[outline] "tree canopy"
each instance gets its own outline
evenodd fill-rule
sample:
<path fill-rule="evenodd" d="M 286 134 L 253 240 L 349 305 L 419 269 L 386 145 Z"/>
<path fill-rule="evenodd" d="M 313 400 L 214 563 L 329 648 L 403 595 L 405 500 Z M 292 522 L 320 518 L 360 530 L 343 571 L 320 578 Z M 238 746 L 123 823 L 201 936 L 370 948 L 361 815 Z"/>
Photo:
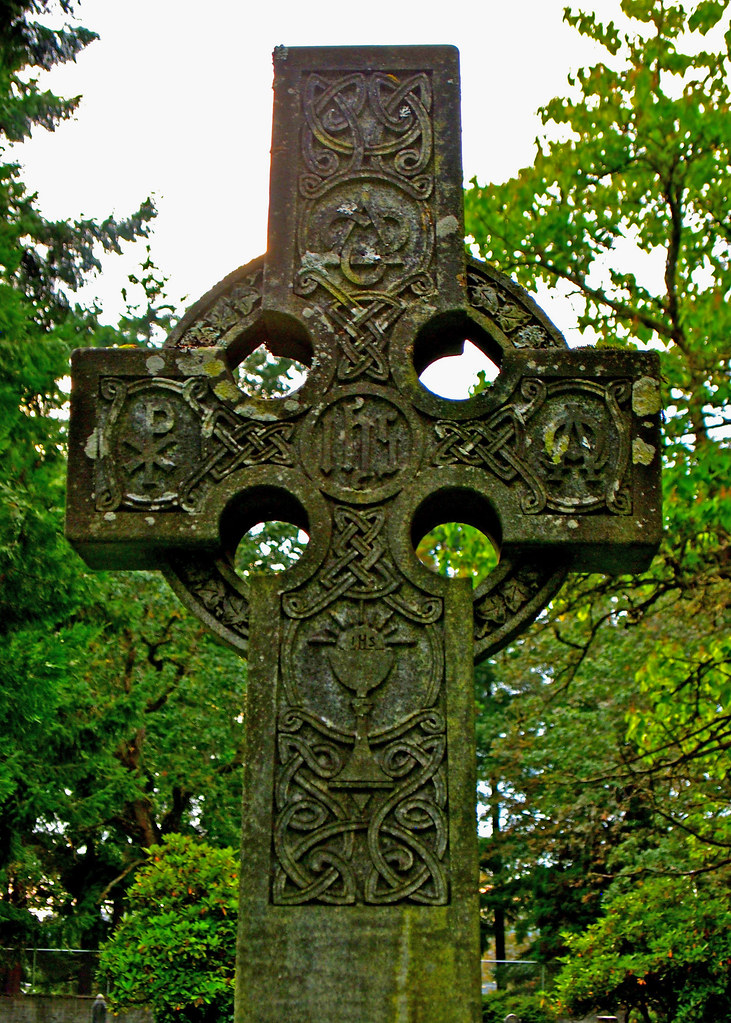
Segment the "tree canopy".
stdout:
<path fill-rule="evenodd" d="M 52 131 L 75 112 L 80 98 L 61 99 L 43 87 L 45 71 L 75 57 L 97 37 L 74 21 L 74 4 L 65 0 L 10 0 L 0 12 L 0 208 L 0 454 L 0 724 L 4 737 L 0 782 L 0 945 L 95 945 L 121 913 L 122 892 L 144 850 L 168 833 L 194 830 L 219 842 L 235 841 L 238 822 L 239 720 L 244 677 L 240 660 L 217 647 L 181 609 L 160 578 L 90 575 L 63 538 L 68 355 L 73 347 L 149 342 L 156 329 L 171 323 L 163 281 L 149 254 L 130 282 L 129 309 L 116 329 L 100 324 L 99 311 L 74 302 L 74 291 L 100 267 L 101 256 L 148 234 L 154 208 L 148 199 L 127 218 L 48 220 L 23 182 L 17 148 L 36 127 Z M 191 740 L 189 719 L 204 708 L 208 727 Z M 65 28 L 49 28 L 49 15 L 66 15 Z"/>
<path fill-rule="evenodd" d="M 561 953 L 566 931 L 588 934 L 569 943 L 582 960 L 571 958 L 561 986 L 567 1004 L 602 1000 L 602 984 L 580 985 L 582 967 L 589 969 L 601 927 L 642 928 L 645 913 L 649 949 L 652 913 L 663 920 L 663 885 L 728 884 L 731 834 L 728 829 L 731 668 L 729 643 L 731 503 L 729 499 L 729 394 L 731 266 L 729 262 L 731 112 L 729 108 L 729 31 L 727 5 L 709 0 L 684 4 L 665 0 L 620 0 L 616 23 L 602 25 L 593 14 L 566 11 L 567 22 L 605 48 L 605 59 L 571 77 L 571 95 L 550 101 L 541 111 L 546 135 L 538 140 L 535 164 L 503 184 L 473 185 L 466 193 L 467 228 L 483 256 L 530 289 L 555 287 L 572 298 L 580 329 L 596 344 L 657 348 L 661 353 L 666 405 L 663 452 L 665 537 L 651 569 L 639 578 L 573 577 L 531 632 L 495 661 L 492 669 L 505 709 L 491 738 L 489 764 L 500 794 L 501 826 L 487 843 L 486 861 L 501 864 L 493 879 L 503 903 L 543 957 Z M 654 1006 L 659 1019 L 675 1019 L 678 1008 Z M 643 885 L 642 898 L 629 897 L 627 885 Z M 728 997 L 729 972 L 721 982 Z M 631 969 L 642 976 L 640 960 Z"/>
<path fill-rule="evenodd" d="M 101 967 L 115 979 L 114 1000 L 123 1005 L 151 1006 L 157 1023 L 217 1023 L 232 1016 L 238 892 L 237 856 L 232 848 L 217 848 L 181 835 L 170 835 L 163 845 L 150 847 L 129 891 L 126 916 L 102 951 Z"/>

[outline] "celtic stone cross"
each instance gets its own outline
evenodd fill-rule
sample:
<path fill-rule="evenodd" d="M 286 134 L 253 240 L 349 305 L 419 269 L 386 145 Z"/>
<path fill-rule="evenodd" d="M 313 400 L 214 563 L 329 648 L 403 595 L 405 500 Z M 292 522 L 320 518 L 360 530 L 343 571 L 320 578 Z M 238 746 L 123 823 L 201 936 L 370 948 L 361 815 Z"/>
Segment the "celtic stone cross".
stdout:
<path fill-rule="evenodd" d="M 278 50 L 275 54 L 275 99 L 268 253 L 231 275 L 191 308 L 161 350 L 82 350 L 74 356 L 67 534 L 90 566 L 103 568 L 161 568 L 192 613 L 248 658 L 237 1017 L 240 1023 L 475 1023 L 480 1011 L 472 664 L 513 638 L 546 605 L 569 569 L 630 572 L 647 565 L 659 537 L 658 366 L 655 356 L 614 350 L 568 350 L 559 332 L 520 287 L 463 252 L 458 53 L 448 46 Z M 470 522 L 495 539 L 501 564 L 473 594 L 469 581 L 434 576 L 415 556 L 414 545 L 435 523 Z M 232 552 L 252 524 L 280 518 L 306 529 L 311 541 L 296 567 L 244 583 L 232 568 Z M 463 402 L 440 399 L 418 382 L 424 365 L 460 349 L 468 337 L 501 366 L 492 386 Z M 265 339 L 272 351 L 308 365 L 306 382 L 288 397 L 264 400 L 241 392 L 233 372 L 240 361 Z"/>

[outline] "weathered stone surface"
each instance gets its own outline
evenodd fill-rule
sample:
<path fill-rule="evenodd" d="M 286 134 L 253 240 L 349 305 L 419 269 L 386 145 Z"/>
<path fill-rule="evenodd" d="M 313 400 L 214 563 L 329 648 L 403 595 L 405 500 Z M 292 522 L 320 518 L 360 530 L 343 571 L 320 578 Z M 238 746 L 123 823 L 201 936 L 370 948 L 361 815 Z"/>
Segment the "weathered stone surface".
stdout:
<path fill-rule="evenodd" d="M 559 332 L 517 284 L 463 254 L 457 52 L 448 47 L 277 50 L 269 252 L 228 277 L 189 311 L 161 351 L 79 351 L 73 364 L 68 533 L 92 567 L 161 567 L 184 602 L 219 636 L 249 656 L 237 1019 L 259 1023 L 291 1019 L 308 1023 L 474 1023 L 479 1017 L 479 991 L 472 662 L 505 644 L 546 605 L 568 570 L 635 571 L 648 563 L 659 538 L 659 373 L 655 355 L 567 348 Z M 502 553 L 500 566 L 472 595 L 464 581 L 438 579 L 415 559 L 414 545 L 435 523 L 469 521 L 494 538 Z M 245 585 L 232 570 L 232 552 L 252 524 L 282 518 L 305 528 L 312 540 L 299 563 L 283 575 Z M 499 377 L 485 393 L 456 403 L 424 390 L 417 375 L 429 361 L 460 348 L 469 337 L 500 365 Z M 260 341 L 310 367 L 305 383 L 287 399 L 255 400 L 238 389 L 233 369 Z"/>

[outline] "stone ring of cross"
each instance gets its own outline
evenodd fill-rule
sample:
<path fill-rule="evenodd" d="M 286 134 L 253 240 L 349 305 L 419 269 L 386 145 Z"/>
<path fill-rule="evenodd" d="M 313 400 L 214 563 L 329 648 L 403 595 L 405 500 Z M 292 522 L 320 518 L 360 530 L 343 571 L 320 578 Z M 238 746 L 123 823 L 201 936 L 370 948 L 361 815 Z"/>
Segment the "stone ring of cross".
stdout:
<path fill-rule="evenodd" d="M 210 431 L 208 460 L 218 479 L 250 466 L 251 487 L 245 513 L 239 498 L 238 528 L 230 534 L 228 548 L 219 552 L 170 557 L 163 571 L 182 602 L 222 640 L 246 654 L 249 626 L 248 584 L 234 571 L 232 554 L 239 534 L 266 516 L 291 520 L 307 532 L 314 517 L 299 502 L 264 493 L 272 474 L 256 470 L 265 466 L 291 467 L 297 462 L 333 494 L 367 495 L 370 503 L 397 489 L 400 475 L 417 474 L 418 466 L 406 456 L 408 423 L 392 402 L 381 401 L 366 421 L 347 388 L 360 379 L 382 386 L 392 375 L 386 361 L 386 330 L 400 308 L 378 301 L 379 295 L 359 318 L 358 333 L 343 326 L 347 310 L 334 305 L 329 311 L 346 353 L 334 374 L 344 383 L 343 398 L 330 409 L 328 421 L 313 416 L 305 426 L 299 457 L 293 442 L 293 426 L 313 404 L 306 392 L 323 388 L 321 382 L 307 383 L 286 396 L 269 399 L 253 398 L 241 391 L 234 396 L 240 420 L 220 414 Z M 437 422 L 431 462 L 442 481 L 451 476 L 453 484 L 439 488 L 439 501 L 423 502 L 408 523 L 414 541 L 444 515 L 470 522 L 499 543 L 500 525 L 486 500 L 466 499 L 470 477 L 458 469 L 488 469 L 499 479 L 522 487 L 522 501 L 545 507 L 549 495 L 527 463 L 520 413 L 531 404 L 524 396 L 512 407 L 485 414 L 491 403 L 469 399 L 458 403 L 428 394 L 417 379 L 426 362 L 460 349 L 467 337 L 500 366 L 505 351 L 566 348 L 563 336 L 525 291 L 508 278 L 478 260 L 467 257 L 467 314 L 441 331 L 424 331 L 414 349 L 402 343 L 392 376 L 401 382 L 407 404 L 420 405 Z M 191 307 L 166 342 L 166 347 L 193 354 L 203 366 L 206 348 L 223 354 L 233 387 L 235 367 L 263 342 L 274 354 L 290 356 L 311 367 L 314 353 L 303 332 L 270 336 L 261 309 L 264 260 L 263 256 L 236 270 Z M 545 607 L 565 579 L 568 559 L 557 555 L 540 558 L 519 551 L 504 558 L 473 593 L 475 661 L 491 655 L 518 634 Z M 333 426 L 350 432 L 346 466 L 333 464 Z M 567 423 L 580 443 L 596 422 Z M 308 573 L 318 550 L 327 549 L 327 538 L 321 537 L 300 570 Z M 560 483 L 561 463 L 549 463 L 554 478 Z M 169 481 L 163 467 L 158 488 L 163 492 Z M 242 451 L 241 421 L 249 427 Z M 361 472 L 362 485 L 349 486 Z M 560 500 L 561 487 L 549 499 Z"/>

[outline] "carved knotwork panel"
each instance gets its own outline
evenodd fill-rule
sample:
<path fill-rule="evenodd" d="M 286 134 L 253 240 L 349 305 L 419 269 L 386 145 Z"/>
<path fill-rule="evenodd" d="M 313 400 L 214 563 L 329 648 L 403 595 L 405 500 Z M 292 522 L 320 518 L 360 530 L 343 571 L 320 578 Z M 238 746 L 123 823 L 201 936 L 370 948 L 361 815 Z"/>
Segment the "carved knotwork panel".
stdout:
<path fill-rule="evenodd" d="M 443 602 L 405 581 L 390 556 L 384 534 L 388 508 L 358 509 L 338 505 L 334 513 L 334 535 L 330 553 L 313 580 L 283 598 L 284 627 L 276 735 L 272 901 L 276 904 L 384 904 L 408 901 L 436 906 L 448 902 L 447 779 L 447 740 L 444 671 Z"/>
<path fill-rule="evenodd" d="M 545 510 L 573 514 L 603 510 L 622 515 L 631 514 L 631 495 L 625 483 L 629 468 L 632 416 L 630 406 L 631 380 L 613 380 L 604 385 L 577 377 L 551 382 L 528 378 L 522 381 L 518 393 L 489 418 L 466 422 L 443 421 L 434 425 L 438 443 L 432 457 L 436 466 L 461 464 L 478 467 L 519 488 L 521 508 L 526 514 L 537 514 Z"/>
<path fill-rule="evenodd" d="M 316 410 L 295 421 L 296 431 L 303 430 L 302 455 L 295 435 L 293 446 L 309 476 L 335 498 L 352 500 L 376 485 L 386 498 L 420 465 L 424 437 L 412 413 L 389 387 L 388 349 L 391 330 L 404 309 L 398 296 L 365 290 L 352 297 L 316 306 L 313 315 L 324 318 L 337 341 L 337 379 L 344 386 Z M 530 498 L 545 491 L 547 484 L 525 467 L 525 428 L 521 417 L 536 401 L 519 397 L 485 420 L 435 422 L 432 442 L 424 456 L 435 465 L 465 464 L 484 468 L 502 481 L 521 488 L 531 511 Z M 534 570 L 533 561 L 502 563 L 475 594 L 475 657 L 486 657 L 532 620 L 557 590 L 565 576 L 565 566 L 549 560 Z M 190 574 L 178 558 L 168 569 L 168 577 L 181 598 L 228 643 L 245 651 L 249 625 L 241 616 L 244 585 L 221 558 Z M 494 318 L 505 334 L 508 348 L 532 339 L 544 347 L 566 347 L 562 337 L 519 287 L 482 263 L 469 261 L 469 296 L 476 311 Z M 225 334 L 208 329 L 215 319 L 210 310 L 230 308 L 229 293 L 261 277 L 255 262 L 251 272 L 236 271 L 227 287 L 225 282 L 191 311 L 177 341 L 173 335 L 169 341 L 184 349 L 192 338 L 208 337 L 211 347 L 221 343 Z M 281 424 L 265 425 L 242 420 L 235 436 L 258 450 L 266 445 L 273 457 L 272 438 L 282 439 Z M 219 473 L 234 462 L 228 460 L 229 445 L 222 441 Z M 522 571 L 519 590 L 525 599 L 517 600 L 513 572 Z"/>
<path fill-rule="evenodd" d="M 323 284 L 328 289 L 392 291 L 428 269 L 433 254 L 434 226 L 429 200 L 433 192 L 433 159 L 432 88 L 429 74 L 398 75 L 379 72 L 365 73 L 311 73 L 305 79 L 303 109 L 305 120 L 301 138 L 297 248 L 301 262 L 296 287 L 300 294 L 309 294 Z"/>
<path fill-rule="evenodd" d="M 362 379 L 383 384 L 389 376 L 386 354 L 390 329 L 415 299 L 434 293 L 433 263 L 435 239 L 432 88 L 429 73 L 400 74 L 370 73 L 308 75 L 303 89 L 305 121 L 301 139 L 296 238 L 297 270 L 294 291 L 314 302 L 307 314 L 324 329 L 340 336 L 337 375 L 342 384 Z"/>
<path fill-rule="evenodd" d="M 224 346 L 234 339 L 253 321 L 261 306 L 262 294 L 262 262 L 257 260 L 233 274 L 215 288 L 209 297 L 204 297 L 180 322 L 167 343 L 188 348 Z"/>

